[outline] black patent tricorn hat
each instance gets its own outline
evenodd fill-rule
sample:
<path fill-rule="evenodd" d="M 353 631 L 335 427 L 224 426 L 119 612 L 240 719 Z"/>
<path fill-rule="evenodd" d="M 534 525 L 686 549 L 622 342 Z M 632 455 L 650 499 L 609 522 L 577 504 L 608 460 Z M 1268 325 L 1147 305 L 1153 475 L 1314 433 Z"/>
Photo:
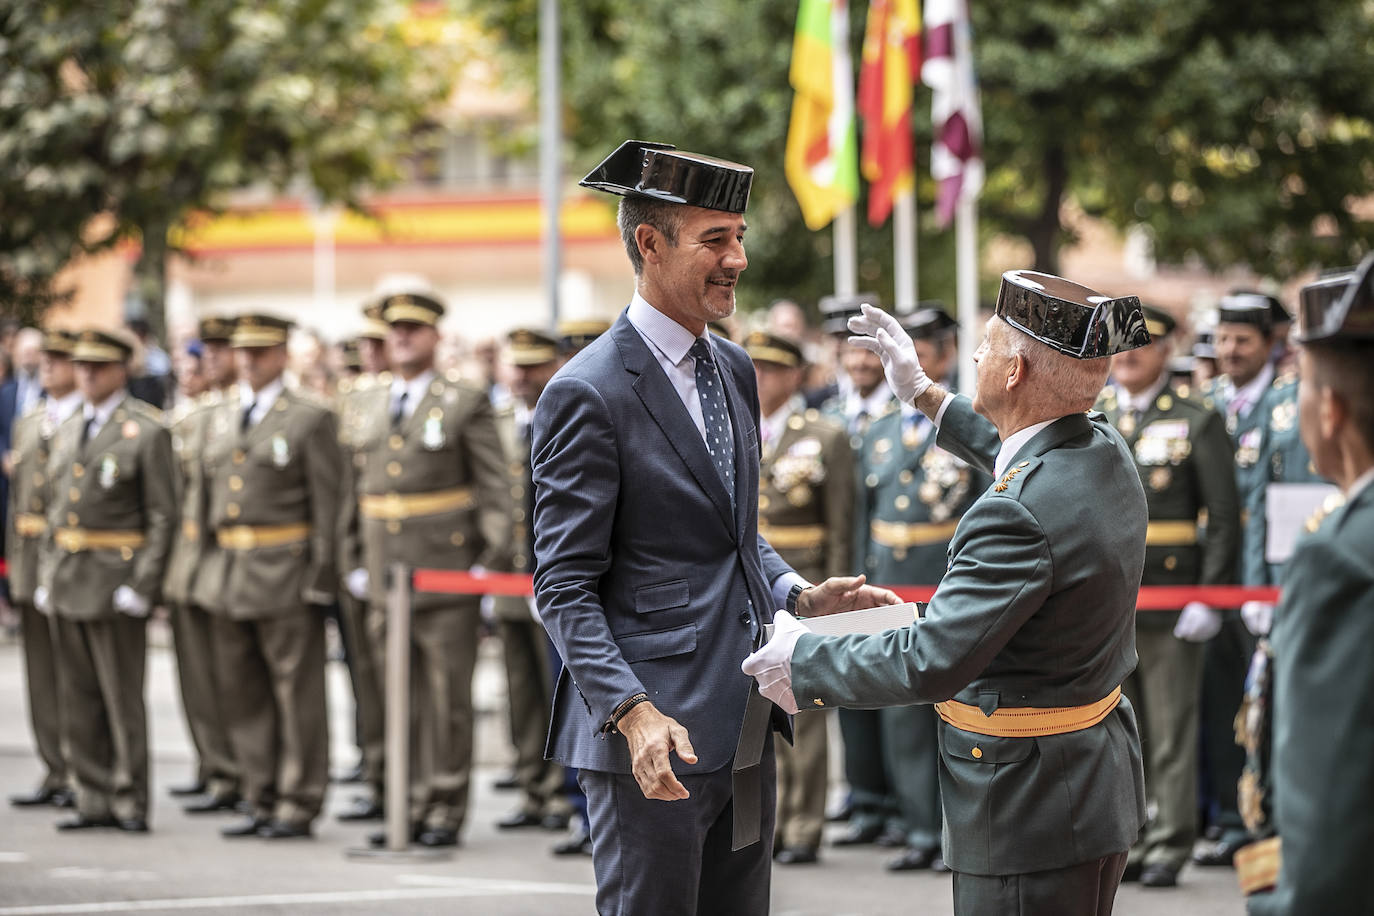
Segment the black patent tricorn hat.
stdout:
<path fill-rule="evenodd" d="M 1302 288 L 1299 294 L 1298 327 L 1297 339 L 1304 343 L 1374 343 L 1374 252 L 1352 272 L 1344 272 L 1322 278 Z"/>
<path fill-rule="evenodd" d="M 1013 326 L 1059 352 L 1078 359 L 1097 359 L 1150 344 L 1139 297 L 1109 298 L 1081 285 L 1056 276 L 1028 270 L 1014 270 L 1003 274 L 994 313 Z"/>
<path fill-rule="evenodd" d="M 579 182 L 580 186 L 624 196 L 634 196 L 734 213 L 743 213 L 747 205 L 754 169 L 735 162 L 678 150 L 671 144 L 630 140 L 625 142 Z"/>

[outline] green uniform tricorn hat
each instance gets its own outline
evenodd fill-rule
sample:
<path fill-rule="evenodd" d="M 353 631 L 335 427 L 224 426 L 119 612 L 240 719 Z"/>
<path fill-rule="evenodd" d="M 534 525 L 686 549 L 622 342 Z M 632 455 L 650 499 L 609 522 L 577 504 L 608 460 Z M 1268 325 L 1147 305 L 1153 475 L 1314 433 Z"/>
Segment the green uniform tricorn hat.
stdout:
<path fill-rule="evenodd" d="M 1374 342 L 1374 252 L 1366 257 L 1356 270 L 1322 278 L 1302 288 L 1299 294 L 1298 340 L 1303 343 L 1354 344 L 1368 345 Z"/>
<path fill-rule="evenodd" d="M 563 348 L 559 339 L 543 331 L 530 328 L 516 328 L 507 335 L 511 365 L 522 367 L 542 365 L 553 361 L 561 355 Z"/>
<path fill-rule="evenodd" d="M 899 321 L 910 337 L 922 340 L 937 340 L 953 336 L 958 327 L 957 321 L 946 312 L 942 303 L 937 300 L 929 300 L 919 303 L 918 309 L 909 315 L 900 317 Z"/>
<path fill-rule="evenodd" d="M 580 186 L 624 196 L 639 197 L 739 214 L 746 210 L 754 169 L 738 163 L 679 150 L 671 144 L 643 141 L 627 140 L 579 182 Z"/>
<path fill-rule="evenodd" d="M 50 329 L 44 331 L 40 349 L 42 353 L 70 358 L 77 342 L 78 336 L 76 332 L 60 329 Z"/>
<path fill-rule="evenodd" d="M 118 334 L 97 329 L 85 329 L 78 334 L 70 356 L 74 362 L 99 363 L 126 363 L 134 352 L 132 343 Z"/>
<path fill-rule="evenodd" d="M 1266 336 L 1272 331 L 1275 320 L 1274 298 L 1261 293 L 1248 291 L 1237 291 L 1223 297 L 1218 304 L 1216 319 L 1218 324 L 1223 323 L 1249 325 L 1257 328 Z"/>
<path fill-rule="evenodd" d="M 1146 304 L 1142 304 L 1141 308 L 1147 330 L 1153 340 L 1165 337 L 1172 333 L 1177 323 L 1174 317 L 1166 310 Z"/>
<path fill-rule="evenodd" d="M 849 331 L 847 322 L 850 317 L 861 314 L 861 305 L 866 304 L 881 308 L 881 299 L 876 293 L 864 292 L 849 296 L 833 295 L 823 296 L 819 302 L 819 310 L 822 316 L 821 328 L 824 333 L 848 335 Z"/>
<path fill-rule="evenodd" d="M 803 354 L 800 346 L 794 340 L 762 330 L 755 330 L 748 334 L 744 342 L 744 348 L 753 361 L 774 364 L 789 368 L 798 368 L 804 364 Z"/>
<path fill-rule="evenodd" d="M 289 320 L 265 313 L 251 313 L 238 316 L 230 341 L 231 348 L 259 348 L 285 345 L 287 341 L 292 324 Z"/>
<path fill-rule="evenodd" d="M 198 322 L 198 338 L 203 342 L 227 342 L 231 340 L 236 323 L 235 318 L 220 316 L 205 316 Z"/>
<path fill-rule="evenodd" d="M 440 317 L 445 313 L 445 306 L 433 295 L 416 292 L 390 295 L 380 301 L 382 319 L 389 325 L 405 322 L 432 326 L 436 326 Z"/>
<path fill-rule="evenodd" d="M 1053 275 L 1027 270 L 1012 270 L 1003 274 L 994 313 L 1014 327 L 1059 352 L 1077 359 L 1096 359 L 1148 345 L 1150 338 L 1137 296 L 1109 298 L 1081 285 Z"/>

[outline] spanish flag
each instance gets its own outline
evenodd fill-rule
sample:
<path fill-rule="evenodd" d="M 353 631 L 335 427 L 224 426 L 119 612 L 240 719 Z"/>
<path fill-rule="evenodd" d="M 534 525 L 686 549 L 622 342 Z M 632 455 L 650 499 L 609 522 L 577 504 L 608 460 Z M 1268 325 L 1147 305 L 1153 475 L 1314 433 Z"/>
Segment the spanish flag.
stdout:
<path fill-rule="evenodd" d="M 868 220 L 875 228 L 885 222 L 891 213 L 894 199 L 914 189 L 913 132 L 911 118 L 914 85 L 919 79 L 921 66 L 920 13 L 916 0 L 872 0 L 868 13 L 858 84 L 858 111 L 864 122 L 861 168 L 863 176 L 869 183 Z"/>
<path fill-rule="evenodd" d="M 800 0 L 789 79 L 795 93 L 785 153 L 785 175 L 797 199 L 807 227 L 815 231 L 829 224 L 837 214 L 852 206 L 858 199 L 857 143 L 855 125 L 852 60 L 848 47 L 848 0 Z"/>

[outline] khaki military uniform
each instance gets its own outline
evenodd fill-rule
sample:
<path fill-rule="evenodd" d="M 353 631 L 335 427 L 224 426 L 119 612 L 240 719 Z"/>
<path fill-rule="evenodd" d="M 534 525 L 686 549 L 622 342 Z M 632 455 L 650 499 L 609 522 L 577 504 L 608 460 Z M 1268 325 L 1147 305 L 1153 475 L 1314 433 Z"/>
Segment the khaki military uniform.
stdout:
<path fill-rule="evenodd" d="M 48 416 L 46 403 L 41 403 L 14 424 L 12 439 L 13 464 L 9 490 L 9 516 L 12 526 L 5 544 L 11 600 L 20 611 L 29 712 L 37 751 L 46 771 L 41 786 L 42 792 L 67 789 L 67 767 L 61 750 L 60 705 L 52 621 L 34 607 L 33 594 L 38 580 L 40 552 L 49 532 L 44 511 L 48 497 L 48 468 L 51 440 L 57 429 Z"/>
<path fill-rule="evenodd" d="M 818 415 L 815 410 L 802 410 L 800 399 L 791 407 L 785 426 L 777 440 L 763 442 L 759 478 L 759 532 L 787 564 L 806 580 L 818 584 L 831 576 L 849 575 L 854 505 L 853 495 L 854 457 L 844 427 Z M 795 718 L 792 745 L 776 744 L 778 796 L 774 848 L 818 849 L 824 824 L 828 774 L 829 730 L 827 716 L 813 715 Z"/>
<path fill-rule="evenodd" d="M 501 570 L 511 545 L 511 510 L 507 458 L 486 392 L 453 376 L 435 376 L 408 416 L 393 424 L 390 385 L 378 383 L 359 393 L 360 402 L 345 434 L 354 445 L 361 539 L 372 590 L 371 643 L 379 653 L 384 645 L 387 567 L 398 562 L 414 567 L 465 570 L 475 565 Z M 466 816 L 471 765 L 473 721 L 471 686 L 479 634 L 479 600 L 474 596 L 415 594 L 411 624 L 412 656 L 412 820 L 429 828 L 459 830 Z"/>
<path fill-rule="evenodd" d="M 78 810 L 89 819 L 140 819 L 147 818 L 149 769 L 144 684 L 146 661 L 146 618 L 117 613 L 111 601 L 119 586 L 127 586 L 151 604 L 157 601 L 177 516 L 170 441 L 159 412 L 126 394 L 102 427 L 83 444 L 86 421 L 80 410 L 65 420 L 54 438 L 46 475 L 53 485 L 48 514 L 51 547 L 42 555 L 40 577 L 55 613 L 63 743 L 77 791 Z"/>
<path fill-rule="evenodd" d="M 1138 414 L 1119 405 L 1116 389 L 1108 387 L 1097 404 L 1131 448 L 1146 496 L 1150 517 L 1142 585 L 1221 585 L 1233 582 L 1240 535 L 1240 520 L 1231 446 L 1222 418 L 1215 411 L 1167 386 L 1156 395 L 1149 409 Z M 1136 710 L 1143 730 L 1147 788 L 1156 803 L 1156 813 L 1131 852 L 1131 862 L 1144 866 L 1162 864 L 1177 872 L 1188 860 L 1197 832 L 1197 756 L 1204 645 L 1180 640 L 1172 634 L 1180 612 L 1144 612 L 1137 615 L 1136 640 L 1139 663 L 1122 688 Z"/>
<path fill-rule="evenodd" d="M 315 398 L 285 387 L 260 421 L 243 431 L 244 404 L 238 387 L 207 416 L 200 471 L 206 492 L 207 547 L 191 598 L 213 615 L 217 678 L 235 687 L 224 694 L 224 709 L 234 754 L 240 765 L 243 795 L 258 817 L 297 827 L 308 825 L 320 812 L 329 775 L 323 606 L 333 599 L 338 580 L 336 572 L 341 462 L 334 414 Z"/>
<path fill-rule="evenodd" d="M 226 799 L 238 794 L 239 776 L 222 708 L 226 688 L 215 677 L 211 615 L 191 600 L 192 589 L 205 545 L 203 523 L 205 490 L 198 469 L 206 422 L 214 406 L 224 399 L 221 392 L 210 392 L 180 408 L 170 418 L 171 443 L 177 470 L 175 481 L 181 507 L 181 518 L 174 537 L 162 593 L 168 606 L 183 710 L 197 757 L 197 779 L 214 798 Z"/>

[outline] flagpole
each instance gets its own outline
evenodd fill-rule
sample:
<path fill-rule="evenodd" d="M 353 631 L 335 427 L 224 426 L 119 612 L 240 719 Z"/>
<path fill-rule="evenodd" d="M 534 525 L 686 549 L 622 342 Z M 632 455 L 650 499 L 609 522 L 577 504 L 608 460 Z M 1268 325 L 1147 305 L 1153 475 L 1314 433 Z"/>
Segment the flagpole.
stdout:
<path fill-rule="evenodd" d="M 832 225 L 833 239 L 834 292 L 838 296 L 854 296 L 857 292 L 857 219 L 855 206 L 851 205 L 836 214 Z"/>
<path fill-rule="evenodd" d="M 973 195 L 961 195 L 956 207 L 956 253 L 957 309 L 959 324 L 959 389 L 966 392 L 974 391 L 975 371 L 973 355 L 980 343 L 983 329 L 978 325 L 979 309 L 977 241 L 978 229 L 976 199 Z"/>
<path fill-rule="evenodd" d="M 549 330 L 556 329 L 560 316 L 559 285 L 561 270 L 561 135 L 560 42 L 558 0 L 539 0 L 539 118 L 540 122 L 539 173 L 541 202 L 543 210 L 542 266 L 544 293 L 549 309 Z"/>
<path fill-rule="evenodd" d="M 918 283 L 918 249 L 915 198 L 914 190 L 900 193 L 894 200 L 893 219 L 895 307 L 897 312 L 904 314 L 915 311 L 919 302 Z"/>

